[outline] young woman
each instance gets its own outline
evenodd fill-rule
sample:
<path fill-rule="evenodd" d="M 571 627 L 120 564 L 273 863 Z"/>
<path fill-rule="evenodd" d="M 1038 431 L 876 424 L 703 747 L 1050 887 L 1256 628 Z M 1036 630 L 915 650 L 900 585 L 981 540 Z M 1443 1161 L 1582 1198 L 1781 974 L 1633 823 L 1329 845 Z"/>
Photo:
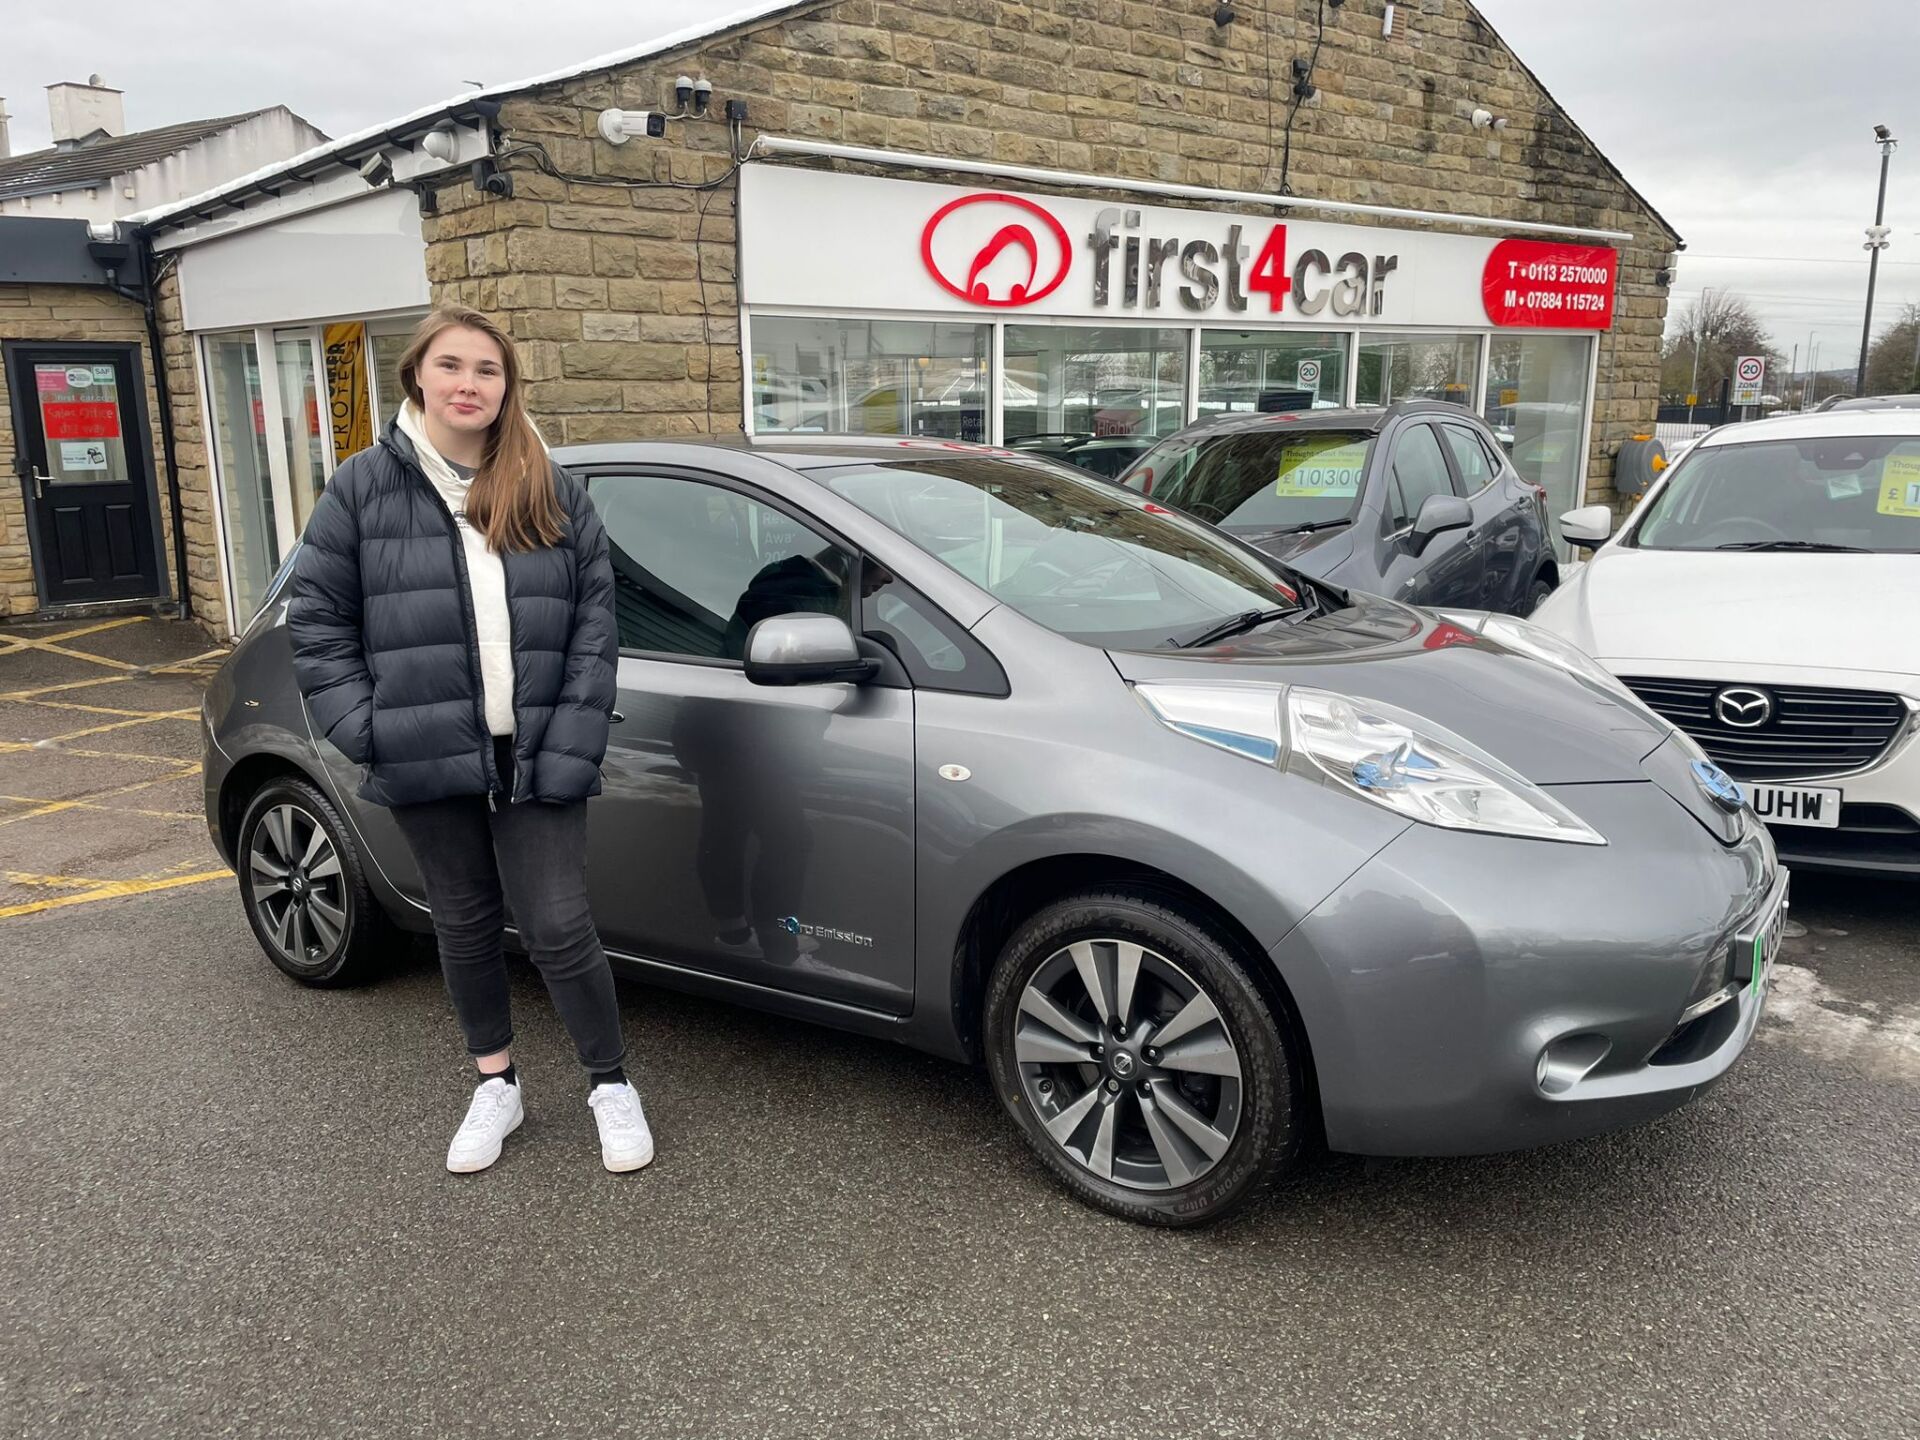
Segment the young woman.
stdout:
<path fill-rule="evenodd" d="M 446 307 L 421 322 L 399 365 L 405 403 L 377 443 L 340 466 L 305 529 L 288 611 L 296 678 L 320 733 L 363 769 L 362 798 L 390 808 L 425 881 L 447 987 L 481 1080 L 446 1157 L 451 1172 L 487 1169 L 523 1118 L 521 1085 L 512 1060 L 508 978 L 501 954 L 506 902 L 588 1074 L 605 1168 L 625 1172 L 648 1164 L 655 1149 L 640 1100 L 622 1069 L 625 1050 L 612 976 L 589 910 L 585 879 L 586 799 L 598 793 L 615 691 L 617 640 L 607 536 L 583 487 L 551 462 L 523 407 L 521 372 L 510 339 L 480 312 Z"/>

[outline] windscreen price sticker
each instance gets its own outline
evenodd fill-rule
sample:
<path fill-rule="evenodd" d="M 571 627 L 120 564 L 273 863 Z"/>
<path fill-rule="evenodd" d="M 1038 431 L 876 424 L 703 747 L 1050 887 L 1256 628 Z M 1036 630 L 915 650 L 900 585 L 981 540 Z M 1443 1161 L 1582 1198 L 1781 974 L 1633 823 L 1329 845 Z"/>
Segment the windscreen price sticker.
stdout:
<path fill-rule="evenodd" d="M 1876 509 L 1880 514 L 1920 519 L 1920 456 L 1908 454 L 1888 455 L 1884 465 Z"/>
<path fill-rule="evenodd" d="M 1351 498 L 1358 495 L 1364 471 L 1368 442 L 1330 437 L 1324 440 L 1291 446 L 1285 453 L 1276 482 L 1275 495 L 1282 498 Z"/>
<path fill-rule="evenodd" d="M 1731 403 L 1739 405 L 1759 404 L 1764 376 L 1765 364 L 1763 356 L 1742 356 L 1737 360 L 1731 397 Z"/>

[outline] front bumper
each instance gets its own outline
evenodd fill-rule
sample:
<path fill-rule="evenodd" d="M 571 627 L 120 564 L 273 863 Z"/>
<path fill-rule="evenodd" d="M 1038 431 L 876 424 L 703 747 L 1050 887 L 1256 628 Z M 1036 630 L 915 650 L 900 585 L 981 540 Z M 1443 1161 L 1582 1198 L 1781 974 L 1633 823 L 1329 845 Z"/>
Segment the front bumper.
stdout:
<path fill-rule="evenodd" d="M 1733 980 L 1733 941 L 1756 924 L 1784 879 L 1764 826 L 1744 817 L 1733 843 L 1723 843 L 1656 785 L 1635 783 L 1550 787 L 1550 792 L 1608 837 L 1607 847 L 1573 846 L 1411 827 L 1273 948 L 1272 957 L 1293 994 L 1309 1037 L 1330 1148 L 1373 1155 L 1479 1154 L 1565 1141 L 1641 1123 L 1678 1107 L 1723 1076 L 1745 1050 L 1765 1004 L 1765 986 L 1753 986 L 1683 1026 L 1682 1015 Z M 1573 1068 L 1543 1066 L 1543 1055 L 1577 1058 Z"/>

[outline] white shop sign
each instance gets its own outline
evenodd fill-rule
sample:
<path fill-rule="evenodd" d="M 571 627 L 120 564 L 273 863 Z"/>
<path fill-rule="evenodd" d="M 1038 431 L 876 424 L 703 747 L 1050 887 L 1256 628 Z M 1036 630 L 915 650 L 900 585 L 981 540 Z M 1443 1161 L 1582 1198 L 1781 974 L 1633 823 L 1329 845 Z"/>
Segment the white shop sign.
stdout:
<path fill-rule="evenodd" d="M 968 188 L 751 163 L 741 176 L 740 248 L 742 297 L 748 305 L 849 312 L 867 310 L 944 312 L 1015 321 L 1025 316 L 1158 318 L 1171 325 L 1195 323 L 1414 326 L 1481 329 L 1510 325 L 1594 329 L 1610 324 L 1618 253 L 1605 247 L 1467 236 L 1018 193 L 989 183 Z"/>

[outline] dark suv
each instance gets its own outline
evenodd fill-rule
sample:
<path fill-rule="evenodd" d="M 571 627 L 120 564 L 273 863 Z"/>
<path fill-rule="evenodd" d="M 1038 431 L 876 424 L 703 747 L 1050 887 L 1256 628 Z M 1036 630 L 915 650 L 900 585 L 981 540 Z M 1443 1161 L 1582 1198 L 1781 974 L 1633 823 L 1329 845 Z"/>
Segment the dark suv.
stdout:
<path fill-rule="evenodd" d="M 1548 526 L 1545 490 L 1519 475 L 1486 426 L 1470 412 L 1449 403 L 1412 401 L 1385 407 L 1226 415 L 1198 422 L 1159 443 L 1122 477 L 1120 484 L 1228 531 L 1318 580 L 1425 606 L 1458 606 L 1526 615 L 1558 585 L 1559 575 Z"/>

